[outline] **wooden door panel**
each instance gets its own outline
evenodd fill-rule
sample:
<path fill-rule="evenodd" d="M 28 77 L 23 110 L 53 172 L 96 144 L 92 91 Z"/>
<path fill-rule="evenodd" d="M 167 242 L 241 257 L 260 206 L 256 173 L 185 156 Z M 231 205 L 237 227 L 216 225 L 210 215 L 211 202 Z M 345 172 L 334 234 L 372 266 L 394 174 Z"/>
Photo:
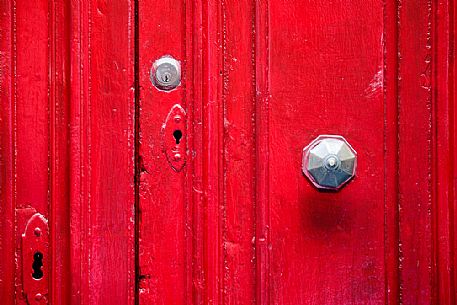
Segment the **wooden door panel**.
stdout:
<path fill-rule="evenodd" d="M 308 3 L 305 10 L 304 2 L 272 1 L 270 7 L 270 50 L 269 151 L 269 199 L 271 257 L 270 262 L 272 304 L 379 304 L 385 299 L 384 282 L 384 204 L 385 190 L 383 186 L 386 174 L 384 168 L 383 42 L 383 5 L 378 1 L 325 2 Z M 320 134 L 335 134 L 344 136 L 358 153 L 357 177 L 338 192 L 319 192 L 304 176 L 301 169 L 302 149 Z"/>
<path fill-rule="evenodd" d="M 171 56 L 180 62 L 183 68 L 189 66 L 184 43 L 185 31 L 185 7 L 183 2 L 177 1 L 138 1 L 139 18 L 138 29 L 139 40 L 138 45 L 138 73 L 140 93 L 139 98 L 139 169 L 138 233 L 139 242 L 138 249 L 139 253 L 138 268 L 139 292 L 138 296 L 140 304 L 183 304 L 187 298 L 191 298 L 186 285 L 189 273 L 189 260 L 191 256 L 186 243 L 191 236 L 188 223 L 191 218 L 188 202 L 185 197 L 184 180 L 187 171 L 176 172 L 172 167 L 165 153 L 164 146 L 168 139 L 173 139 L 174 130 L 162 129 L 168 116 L 174 105 L 179 104 L 187 111 L 187 101 L 186 94 L 187 82 L 183 82 L 176 90 L 168 92 L 155 88 L 151 81 L 151 70 L 154 62 L 164 56 Z M 186 80 L 190 77 L 186 69 L 184 73 Z M 183 117 L 184 124 L 189 124 L 185 117 Z M 183 136 L 187 138 L 187 132 L 183 130 Z M 190 155 L 183 157 L 190 159 Z"/>
<path fill-rule="evenodd" d="M 455 74 L 455 1 L 384 1 L 376 0 L 332 1 L 206 0 L 162 1 L 5 1 L 0 1 L 0 297 L 2 304 L 116 304 L 450 304 L 456 303 L 455 238 L 456 139 Z M 337 192 L 318 191 L 302 172 L 302 149 L 320 134 L 342 134 L 358 153 L 357 176 Z M 45 297 L 29 295 L 25 283 L 32 283 L 26 262 L 30 263 L 29 235 L 21 237 L 29 220 L 34 213 L 41 214 L 40 226 L 49 226 Z M 180 85 L 172 91 L 159 90 L 151 83 L 151 68 L 156 59 L 169 55 L 179 61 L 182 73 Z M 182 132 L 179 167 L 172 158 L 175 128 Z M 171 114 L 173 109 L 181 111 L 178 123 Z"/>
<path fill-rule="evenodd" d="M 133 304 L 135 298 L 134 199 L 135 100 L 134 93 L 134 2 L 129 1 L 0 1 L 0 93 L 1 97 L 0 124 L 0 211 L 2 215 L 0 239 L 0 299 L 3 304 Z M 34 213 L 40 213 L 47 221 L 49 229 L 49 256 L 43 258 L 48 290 L 42 296 L 30 295 L 23 288 L 24 279 L 32 275 L 32 267 L 23 266 L 26 245 L 21 241 L 27 222 Z"/>

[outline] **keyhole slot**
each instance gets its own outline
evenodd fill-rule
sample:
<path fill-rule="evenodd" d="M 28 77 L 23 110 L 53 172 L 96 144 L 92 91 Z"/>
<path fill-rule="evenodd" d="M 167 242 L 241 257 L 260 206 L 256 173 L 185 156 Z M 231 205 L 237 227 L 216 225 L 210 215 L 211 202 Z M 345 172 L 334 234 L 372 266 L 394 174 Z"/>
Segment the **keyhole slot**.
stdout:
<path fill-rule="evenodd" d="M 166 72 L 168 73 L 164 73 L 162 76 L 162 81 L 166 83 L 170 82 L 171 75 L 169 74 L 171 73 Z"/>
<path fill-rule="evenodd" d="M 42 269 L 43 265 L 43 254 L 40 252 L 35 252 L 33 256 L 34 258 L 34 262 L 33 260 L 32 267 L 33 271 L 32 276 L 33 278 L 38 280 L 42 278 L 43 277 L 43 273 Z"/>
<path fill-rule="evenodd" d="M 181 143 L 180 142 L 182 138 L 183 135 L 181 130 L 175 130 L 173 133 L 173 138 L 174 136 L 177 145 Z"/>

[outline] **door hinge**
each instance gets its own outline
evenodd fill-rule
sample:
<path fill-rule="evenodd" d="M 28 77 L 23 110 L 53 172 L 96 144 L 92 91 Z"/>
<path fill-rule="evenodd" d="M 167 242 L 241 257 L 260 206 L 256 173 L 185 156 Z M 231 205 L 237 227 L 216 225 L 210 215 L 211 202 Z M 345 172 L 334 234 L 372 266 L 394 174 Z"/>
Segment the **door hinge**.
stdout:
<path fill-rule="evenodd" d="M 48 304 L 49 274 L 49 261 L 49 237 L 48 222 L 46 218 L 39 213 L 35 213 L 28 221 L 26 226 L 25 231 L 22 235 L 22 268 L 23 292 L 29 305 Z"/>

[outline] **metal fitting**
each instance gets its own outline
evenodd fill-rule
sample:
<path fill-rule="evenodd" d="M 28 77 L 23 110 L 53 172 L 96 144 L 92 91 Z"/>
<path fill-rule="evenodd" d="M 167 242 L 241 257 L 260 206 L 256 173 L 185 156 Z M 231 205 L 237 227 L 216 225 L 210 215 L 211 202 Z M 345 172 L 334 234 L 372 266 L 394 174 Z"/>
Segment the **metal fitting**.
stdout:
<path fill-rule="evenodd" d="M 167 91 L 173 90 L 180 84 L 181 80 L 181 69 L 179 61 L 168 55 L 166 55 L 155 61 L 152 66 L 150 74 L 150 78 L 153 85 L 160 90 Z"/>
<path fill-rule="evenodd" d="M 357 164 L 357 153 L 351 146 L 342 136 L 334 135 L 321 135 L 303 149 L 302 166 L 302 170 L 305 175 L 318 189 L 337 190 L 354 177 Z"/>

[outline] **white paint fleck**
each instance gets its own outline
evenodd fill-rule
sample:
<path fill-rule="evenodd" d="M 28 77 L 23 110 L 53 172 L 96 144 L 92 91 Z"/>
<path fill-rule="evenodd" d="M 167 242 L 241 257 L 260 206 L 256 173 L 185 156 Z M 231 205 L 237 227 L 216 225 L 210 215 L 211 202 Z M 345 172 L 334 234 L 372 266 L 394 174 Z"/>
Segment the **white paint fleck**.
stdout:
<path fill-rule="evenodd" d="M 364 91 L 364 96 L 370 98 L 375 96 L 379 93 L 382 92 L 383 82 L 383 71 L 381 68 L 373 77 L 373 78 L 366 89 Z"/>

